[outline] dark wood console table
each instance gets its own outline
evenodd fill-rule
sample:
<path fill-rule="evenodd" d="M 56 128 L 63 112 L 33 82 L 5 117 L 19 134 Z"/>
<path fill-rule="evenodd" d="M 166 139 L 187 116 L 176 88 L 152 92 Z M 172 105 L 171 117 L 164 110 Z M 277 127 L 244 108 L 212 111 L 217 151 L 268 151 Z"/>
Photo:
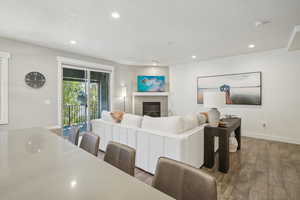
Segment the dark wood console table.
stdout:
<path fill-rule="evenodd" d="M 214 157 L 215 150 L 214 152 L 214 137 L 219 137 L 219 150 L 218 148 L 219 156 L 219 171 L 226 173 L 228 172 L 230 163 L 229 160 L 229 139 L 230 135 L 234 130 L 236 139 L 237 139 L 238 145 L 237 149 L 240 150 L 241 146 L 241 119 L 239 118 L 233 118 L 229 119 L 224 119 L 221 121 L 228 122 L 228 124 L 226 128 L 221 127 L 217 127 L 205 126 L 204 131 L 204 166 L 210 168 L 214 166 L 215 155 Z"/>

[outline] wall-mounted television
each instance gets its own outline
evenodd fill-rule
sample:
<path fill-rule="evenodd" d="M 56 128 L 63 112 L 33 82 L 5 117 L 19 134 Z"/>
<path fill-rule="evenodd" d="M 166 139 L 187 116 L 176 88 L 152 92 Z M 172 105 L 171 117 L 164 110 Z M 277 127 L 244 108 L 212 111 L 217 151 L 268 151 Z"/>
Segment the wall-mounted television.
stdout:
<path fill-rule="evenodd" d="M 138 92 L 164 92 L 165 90 L 165 76 L 138 76 L 137 78 L 137 82 Z"/>

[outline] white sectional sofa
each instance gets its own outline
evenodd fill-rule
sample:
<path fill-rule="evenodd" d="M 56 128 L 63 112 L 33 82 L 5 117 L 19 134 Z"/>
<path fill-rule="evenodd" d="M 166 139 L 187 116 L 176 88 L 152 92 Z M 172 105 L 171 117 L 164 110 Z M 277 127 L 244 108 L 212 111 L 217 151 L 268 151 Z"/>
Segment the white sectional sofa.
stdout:
<path fill-rule="evenodd" d="M 126 113 L 121 123 L 117 123 L 106 117 L 92 121 L 92 129 L 94 133 L 100 136 L 100 150 L 105 151 L 107 144 L 111 141 L 118 142 L 133 147 L 136 151 L 136 166 L 141 169 L 153 174 L 155 173 L 156 165 L 159 157 L 163 156 L 184 162 L 198 168 L 202 166 L 204 161 L 204 125 L 198 125 L 193 128 L 190 122 L 189 126 L 190 130 L 185 130 L 183 129 L 178 131 L 180 128 L 180 123 L 185 127 L 183 118 L 154 118 L 135 116 Z M 156 124 L 163 127 L 150 127 Z M 165 131 L 161 131 L 161 129 L 171 130 L 173 132 Z M 173 120 L 176 124 L 172 124 Z"/>

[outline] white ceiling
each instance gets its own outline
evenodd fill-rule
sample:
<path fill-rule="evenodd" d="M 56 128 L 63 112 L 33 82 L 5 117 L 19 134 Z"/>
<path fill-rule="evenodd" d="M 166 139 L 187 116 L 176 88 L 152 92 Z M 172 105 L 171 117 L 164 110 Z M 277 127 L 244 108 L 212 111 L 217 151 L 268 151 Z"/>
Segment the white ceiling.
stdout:
<path fill-rule="evenodd" d="M 74 52 L 95 57 L 107 59 L 127 64 L 151 64 L 151 60 L 158 60 L 162 65 L 167 65 L 185 62 L 192 62 L 191 55 L 197 55 L 197 60 L 201 60 L 267 50 L 286 47 L 294 26 L 300 23 L 300 0 L 83 0 L 0 0 L 0 36 L 16 39 L 45 46 Z M 256 20 L 267 20 L 273 22 L 257 28 L 253 25 Z M 118 11 L 121 16 L 118 20 L 111 18 L 111 11 Z M 247 49 L 248 45 L 253 43 L 257 46 L 253 49 Z M 69 40 L 76 40 L 77 44 L 73 46 L 69 44 Z"/>

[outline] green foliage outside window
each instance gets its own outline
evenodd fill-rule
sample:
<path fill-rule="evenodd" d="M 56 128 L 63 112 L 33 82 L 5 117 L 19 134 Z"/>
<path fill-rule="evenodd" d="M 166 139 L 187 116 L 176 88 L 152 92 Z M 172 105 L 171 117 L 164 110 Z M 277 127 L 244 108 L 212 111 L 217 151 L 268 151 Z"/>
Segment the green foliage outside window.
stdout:
<path fill-rule="evenodd" d="M 63 83 L 63 87 L 64 121 L 64 126 L 72 125 L 80 123 L 84 123 L 86 120 L 86 94 L 85 89 L 86 91 L 86 86 L 85 82 L 64 80 Z M 97 83 L 91 83 L 89 92 L 90 98 L 90 107 L 89 105 L 90 118 L 93 119 L 98 118 L 99 112 L 98 114 L 99 100 L 99 84 Z"/>

